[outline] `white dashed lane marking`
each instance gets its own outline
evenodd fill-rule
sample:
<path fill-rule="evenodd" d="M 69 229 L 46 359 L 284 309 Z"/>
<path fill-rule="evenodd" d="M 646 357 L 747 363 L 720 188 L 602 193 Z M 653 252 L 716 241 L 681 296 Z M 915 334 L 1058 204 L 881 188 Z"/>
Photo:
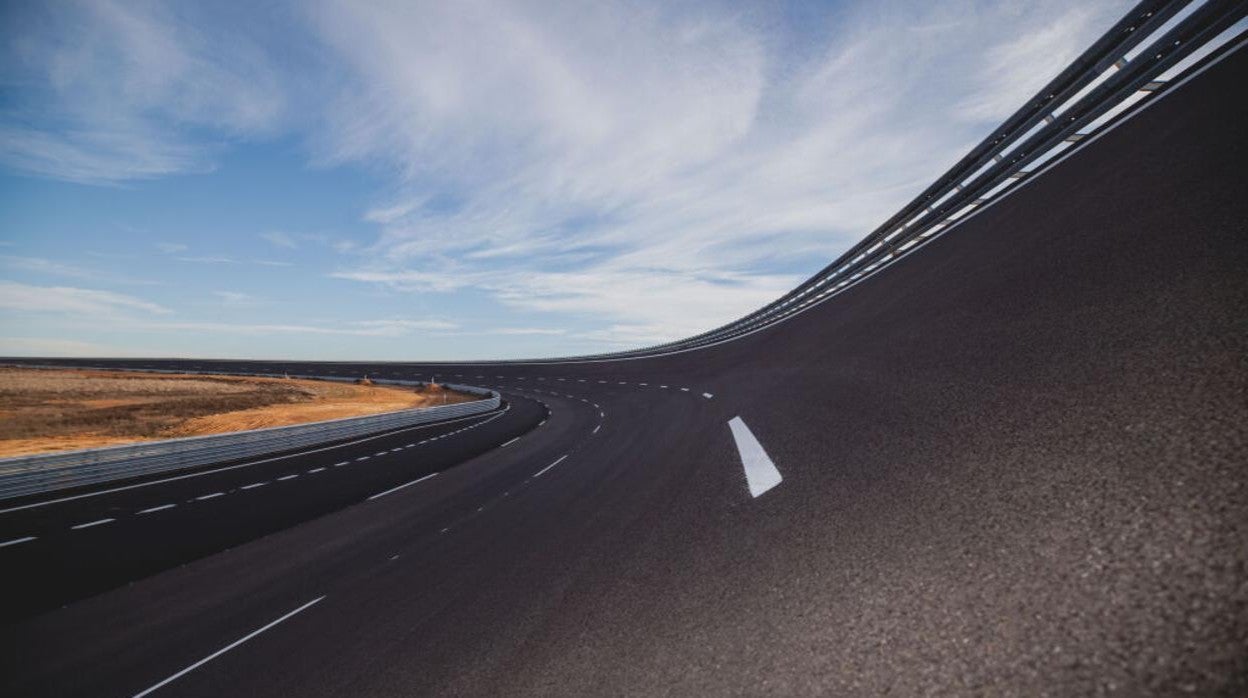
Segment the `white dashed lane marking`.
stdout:
<path fill-rule="evenodd" d="M 23 538 L 13 539 L 8 541 L 0 542 L 0 548 L 32 541 L 38 538 L 34 536 L 21 537 Z"/>
<path fill-rule="evenodd" d="M 85 523 L 71 526 L 71 530 L 77 530 L 89 528 L 115 521 L 115 518 L 105 518 Z"/>
<path fill-rule="evenodd" d="M 173 508 L 177 506 L 176 504 L 167 504 L 146 509 L 136 512 L 138 514 L 145 514 L 152 513 Z"/>

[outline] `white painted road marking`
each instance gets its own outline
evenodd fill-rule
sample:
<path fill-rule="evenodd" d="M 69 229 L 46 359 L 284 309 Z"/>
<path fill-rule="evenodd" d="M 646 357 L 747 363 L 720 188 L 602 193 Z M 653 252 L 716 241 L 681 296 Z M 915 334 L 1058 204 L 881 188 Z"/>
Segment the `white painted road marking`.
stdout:
<path fill-rule="evenodd" d="M 501 445 L 500 448 L 502 447 L 506 447 L 514 443 L 519 440 L 520 437 L 518 436 Z"/>
<path fill-rule="evenodd" d="M 277 481 L 284 481 L 292 479 L 299 477 L 299 474 L 292 474 L 283 476 L 276 478 Z"/>
<path fill-rule="evenodd" d="M 240 488 L 242 490 L 247 490 L 263 486 L 269 483 L 265 482 L 262 482 L 245 485 Z"/>
<path fill-rule="evenodd" d="M 709 393 L 703 393 L 703 397 L 707 399 L 709 399 L 713 398 L 713 394 Z"/>
<path fill-rule="evenodd" d="M 594 434 L 598 433 L 601 427 L 601 425 L 597 425 L 592 432 Z"/>
<path fill-rule="evenodd" d="M 0 548 L 18 544 L 35 540 L 38 538 L 34 536 L 29 536 L 2 542 L 0 542 Z"/>
<path fill-rule="evenodd" d="M 552 463 L 536 473 L 535 473 L 533 477 L 538 477 L 557 465 L 568 457 L 566 454 L 565 454 Z"/>
<path fill-rule="evenodd" d="M 158 506 L 135 512 L 138 514 L 146 514 L 173 508 L 177 506 L 176 504 L 168 504 L 164 505 Z"/>
<path fill-rule="evenodd" d="M 782 482 L 781 475 L 768 455 L 742 419 L 738 416 L 729 421 L 730 426 L 744 469 L 751 495 L 756 498 Z"/>
<path fill-rule="evenodd" d="M 106 518 L 86 523 L 71 526 L 71 530 L 78 530 L 92 527 L 114 521 L 114 518 Z"/>
<path fill-rule="evenodd" d="M 206 495 L 195 497 L 196 501 L 201 501 L 210 499 L 222 496 L 224 496 L 225 492 L 217 492 Z"/>
<path fill-rule="evenodd" d="M 307 603 L 251 633 L 200 660 L 139 693 L 135 694 L 133 698 L 141 698 L 188 673 L 249 640 L 314 605 L 327 597 L 322 596 Z"/>
<path fill-rule="evenodd" d="M 111 488 L 0 509 L 0 515 L 27 509 L 43 507 L 64 502 L 87 498 L 193 478 L 249 467 L 265 463 L 305 456 L 309 454 L 338 449 L 391 436 L 394 431 L 362 438 L 344 443 L 340 443 L 291 454 L 273 457 L 176 476 L 163 478 L 135 484 Z M 477 419 L 491 413 L 483 413 L 430 424 L 417 425 L 400 431 L 419 430 L 454 422 Z M 483 420 L 480 424 L 487 423 L 502 416 L 511 408 L 509 406 L 487 419 Z"/>
<path fill-rule="evenodd" d="M 435 472 L 385 491 L 371 496 L 367 499 L 373 500 L 378 498 L 400 490 L 428 479 L 439 474 Z"/>
<path fill-rule="evenodd" d="M 314 468 L 307 471 L 309 474 L 312 474 L 324 471 L 327 468 L 323 467 L 316 467 L 318 468 Z"/>

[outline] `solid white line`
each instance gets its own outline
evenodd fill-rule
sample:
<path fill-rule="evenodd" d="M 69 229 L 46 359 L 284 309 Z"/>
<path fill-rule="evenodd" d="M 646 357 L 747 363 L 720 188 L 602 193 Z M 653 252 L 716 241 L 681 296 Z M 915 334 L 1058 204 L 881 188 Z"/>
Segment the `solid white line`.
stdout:
<path fill-rule="evenodd" d="M 371 496 L 367 499 L 373 500 L 386 495 L 405 488 L 436 476 L 438 473 L 434 472 L 412 481 Z"/>
<path fill-rule="evenodd" d="M 255 488 L 263 486 L 269 483 L 265 482 L 251 483 L 252 484 L 245 485 L 240 488 L 242 490 L 246 490 Z"/>
<path fill-rule="evenodd" d="M 755 499 L 780 483 L 783 478 L 768 455 L 739 415 L 728 422 L 733 435 L 744 469 L 750 493 Z"/>
<path fill-rule="evenodd" d="M 176 504 L 167 504 L 159 506 L 150 508 L 136 512 L 136 514 L 144 514 L 151 513 L 172 508 L 176 507 Z"/>
<path fill-rule="evenodd" d="M 164 478 L 136 484 L 112 488 L 1 509 L 0 515 L 26 509 L 37 508 L 59 503 L 108 494 L 198 477 L 311 454 L 350 446 L 390 436 L 404 431 L 425 429 L 450 423 L 487 417 L 478 424 L 484 424 L 502 416 L 511 408 L 509 406 L 495 413 L 487 412 L 429 424 L 416 425 L 397 431 L 374 435 L 348 442 L 285 455 L 278 456 L 192 473 Z"/>
<path fill-rule="evenodd" d="M 569 456 L 565 454 L 552 463 L 536 473 L 535 473 L 533 477 L 538 477 L 557 465 Z"/>
<path fill-rule="evenodd" d="M 200 496 L 195 498 L 196 501 L 201 501 L 210 499 L 222 496 L 224 496 L 225 492 L 216 492 L 211 494 Z"/>
<path fill-rule="evenodd" d="M 520 437 L 518 436 L 501 445 L 500 448 L 509 446 L 510 445 L 519 440 Z"/>
<path fill-rule="evenodd" d="M 284 481 L 293 479 L 299 477 L 299 474 L 292 474 L 283 476 L 276 478 L 277 481 Z"/>
<path fill-rule="evenodd" d="M 114 518 L 106 518 L 86 523 L 71 526 L 71 530 L 78 530 L 92 527 L 114 521 Z"/>
<path fill-rule="evenodd" d="M 0 542 L 0 548 L 35 540 L 38 538 L 34 536 L 29 536 L 2 542 Z"/>
<path fill-rule="evenodd" d="M 703 397 L 707 399 L 709 399 L 713 398 L 713 394 L 709 393 L 703 393 Z"/>
<path fill-rule="evenodd" d="M 141 698 L 188 673 L 273 627 L 281 623 L 321 601 L 326 597 L 322 596 L 307 603 L 238 640 L 215 652 L 148 688 L 135 694 L 133 698 Z"/>

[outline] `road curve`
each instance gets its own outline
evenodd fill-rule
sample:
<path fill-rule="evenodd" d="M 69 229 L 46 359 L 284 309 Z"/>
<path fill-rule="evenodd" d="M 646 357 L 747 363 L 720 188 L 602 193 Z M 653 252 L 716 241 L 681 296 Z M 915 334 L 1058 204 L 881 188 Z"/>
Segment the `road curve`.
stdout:
<path fill-rule="evenodd" d="M 24 584 L 9 601 L 0 689 L 4 695 L 581 695 L 1243 694 L 1248 691 L 1248 324 L 1248 199 L 1243 176 L 1248 167 L 1248 53 L 1240 50 L 908 259 L 812 310 L 758 334 L 702 351 L 643 360 L 542 365 L 67 360 L 65 364 L 425 378 L 430 375 L 500 389 L 516 416 L 511 433 L 487 425 L 448 437 L 445 460 L 426 459 L 400 435 L 351 453 L 393 460 L 384 478 L 368 462 L 337 468 L 313 457 L 249 477 L 236 473 L 1 514 L 0 566 Z M 92 579 L 115 558 L 127 562 L 103 584 L 61 581 L 66 577 Z M 211 544 L 173 542 L 214 527 Z M 156 548 L 160 564 L 130 564 Z"/>

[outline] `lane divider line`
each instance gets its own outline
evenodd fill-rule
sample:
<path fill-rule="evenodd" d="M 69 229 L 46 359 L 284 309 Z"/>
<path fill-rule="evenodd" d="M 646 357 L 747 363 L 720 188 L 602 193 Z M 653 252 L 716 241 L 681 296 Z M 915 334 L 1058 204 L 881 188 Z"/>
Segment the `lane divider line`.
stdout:
<path fill-rule="evenodd" d="M 514 443 L 520 439 L 519 435 L 506 442 L 499 447 L 501 448 L 506 447 Z"/>
<path fill-rule="evenodd" d="M 560 463 L 569 456 L 565 454 L 552 463 L 536 473 L 531 477 L 539 477 Z"/>
<path fill-rule="evenodd" d="M 152 513 L 176 507 L 176 504 L 167 504 L 146 509 L 136 512 L 137 515 Z"/>
<path fill-rule="evenodd" d="M 742 419 L 738 415 L 728 422 L 735 441 L 745 473 L 749 490 L 752 497 L 757 498 L 782 482 L 782 476 L 759 442 Z"/>
<path fill-rule="evenodd" d="M 327 596 L 321 596 L 309 602 L 256 630 L 174 674 L 154 685 L 134 695 L 133 698 L 141 698 L 151 693 L 238 646 L 318 603 Z"/>
<path fill-rule="evenodd" d="M 381 497 L 400 490 L 431 478 L 439 474 L 435 472 L 422 477 L 371 496 L 367 500 L 374 500 Z"/>
<path fill-rule="evenodd" d="M 34 536 L 28 536 L 20 538 L 2 542 L 0 542 L 0 548 L 31 541 L 38 539 Z"/>
<path fill-rule="evenodd" d="M 467 416 L 435 423 L 416 425 L 391 432 L 373 435 L 350 441 L 284 455 L 269 457 L 258 460 L 180 475 L 172 476 L 134 484 L 36 502 L 0 509 L 0 514 L 4 514 L 27 509 L 43 507 L 55 504 L 140 488 L 219 473 L 281 460 L 306 456 L 310 454 L 343 448 L 391 436 L 397 433 L 415 430 L 421 430 L 456 422 L 478 419 L 490 416 L 476 425 L 479 426 L 502 416 L 511 409 L 509 405 L 500 411 Z"/>
<path fill-rule="evenodd" d="M 225 492 L 216 492 L 206 495 L 200 496 L 195 498 L 195 501 L 201 501 L 211 499 L 222 496 L 224 496 Z"/>
<path fill-rule="evenodd" d="M 99 520 L 71 526 L 71 530 L 79 530 L 93 527 L 115 521 L 115 518 L 105 518 Z"/>

